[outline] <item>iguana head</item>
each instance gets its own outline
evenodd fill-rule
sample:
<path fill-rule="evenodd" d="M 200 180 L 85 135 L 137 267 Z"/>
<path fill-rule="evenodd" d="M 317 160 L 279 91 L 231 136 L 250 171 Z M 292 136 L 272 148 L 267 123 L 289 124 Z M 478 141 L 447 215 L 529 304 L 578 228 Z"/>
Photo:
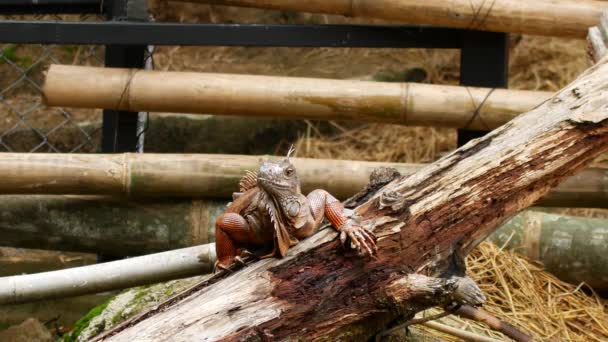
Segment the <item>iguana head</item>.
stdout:
<path fill-rule="evenodd" d="M 258 185 L 269 194 L 275 196 L 281 194 L 300 193 L 300 182 L 295 168 L 290 161 L 290 156 L 294 151 L 293 147 L 292 147 L 285 158 L 275 161 L 269 160 L 262 163 L 258 172 L 257 181 Z"/>

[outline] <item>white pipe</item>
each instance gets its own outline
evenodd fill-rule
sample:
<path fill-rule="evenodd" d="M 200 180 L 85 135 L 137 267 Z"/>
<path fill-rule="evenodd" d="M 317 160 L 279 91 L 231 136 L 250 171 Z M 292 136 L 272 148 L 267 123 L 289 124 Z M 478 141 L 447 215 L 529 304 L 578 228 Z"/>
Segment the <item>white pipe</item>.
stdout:
<path fill-rule="evenodd" d="M 5 277 L 0 278 L 0 305 L 21 303 L 42 300 L 75 296 L 102 292 L 132 287 L 208 273 L 212 271 L 216 258 L 214 243 L 203 245 L 105 263 L 62 270 L 34 274 Z"/>

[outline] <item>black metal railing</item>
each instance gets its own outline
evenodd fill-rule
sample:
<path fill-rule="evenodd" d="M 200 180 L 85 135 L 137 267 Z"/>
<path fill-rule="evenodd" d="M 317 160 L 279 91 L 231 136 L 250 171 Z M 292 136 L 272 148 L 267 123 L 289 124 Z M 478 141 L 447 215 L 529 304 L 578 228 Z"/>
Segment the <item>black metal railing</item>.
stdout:
<path fill-rule="evenodd" d="M 144 68 L 149 54 L 148 45 L 250 46 L 279 47 L 343 47 L 366 48 L 440 48 L 461 49 L 461 84 L 470 86 L 507 87 L 508 49 L 508 34 L 422 26 L 374 25 L 267 25 L 159 23 L 147 21 L 146 0 L 5 0 L 0 3 L 0 14 L 58 14 L 73 13 L 86 14 L 95 13 L 103 16 L 101 21 L 0 20 L 0 58 L 21 74 L 18 82 L 30 85 L 39 92 L 39 83 L 33 82 L 30 76 L 33 68 L 43 64 L 47 61 L 56 62 L 46 44 L 57 46 L 105 46 L 103 61 L 107 67 L 121 67 Z M 142 114 L 104 110 L 103 117 L 101 152 L 120 152 L 141 150 L 141 136 Z M 44 61 L 38 61 L 28 66 L 21 66 L 14 59 L 10 49 L 16 44 L 43 44 Z M 30 128 L 49 151 L 62 151 L 49 143 L 48 132 L 56 133 L 59 128 L 43 131 L 34 127 L 29 119 L 32 108 L 20 110 L 8 106 L 4 109 L 14 113 L 26 129 Z M 18 130 L 14 127 L 3 128 L 0 124 L 0 149 L 16 150 L 4 143 L 9 135 Z M 480 132 L 459 131 L 459 145 L 480 134 Z M 12 83 L 1 90 L 0 104 L 10 101 L 6 88 L 15 87 Z M 67 110 L 57 109 L 72 124 L 75 117 Z M 89 145 L 94 144 L 95 138 L 88 133 L 83 137 Z M 69 151 L 83 151 L 73 148 Z M 40 151 L 39 147 L 30 150 Z"/>

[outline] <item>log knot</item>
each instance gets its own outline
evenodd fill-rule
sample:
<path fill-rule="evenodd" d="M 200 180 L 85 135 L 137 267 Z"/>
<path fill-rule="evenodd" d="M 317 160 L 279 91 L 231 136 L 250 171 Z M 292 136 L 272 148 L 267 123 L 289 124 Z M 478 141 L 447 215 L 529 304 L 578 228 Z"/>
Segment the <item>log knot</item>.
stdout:
<path fill-rule="evenodd" d="M 400 314 L 408 314 L 415 313 L 417 306 L 429 307 L 430 306 L 446 306 L 452 304 L 478 306 L 484 303 L 486 299 L 484 295 L 475 282 L 468 277 L 453 276 L 444 278 L 438 277 L 431 277 L 420 274 L 410 274 L 406 276 L 393 281 L 384 291 L 385 296 L 383 303 L 390 309 Z"/>
<path fill-rule="evenodd" d="M 486 302 L 486 298 L 482 291 L 472 279 L 466 276 L 464 277 L 451 277 L 452 280 L 455 281 L 455 288 L 453 294 L 452 299 L 459 304 L 468 304 L 472 306 L 479 306 Z"/>
<path fill-rule="evenodd" d="M 397 213 L 401 212 L 408 208 L 410 201 L 407 201 L 405 196 L 400 193 L 396 191 L 390 190 L 382 192 L 378 203 L 378 207 L 380 210 L 384 209 L 389 208 L 392 212 Z"/>
<path fill-rule="evenodd" d="M 368 184 L 361 190 L 343 203 L 346 208 L 354 208 L 365 202 L 375 195 L 379 190 L 389 183 L 402 176 L 397 169 L 390 167 L 378 167 L 373 170 L 370 175 Z"/>

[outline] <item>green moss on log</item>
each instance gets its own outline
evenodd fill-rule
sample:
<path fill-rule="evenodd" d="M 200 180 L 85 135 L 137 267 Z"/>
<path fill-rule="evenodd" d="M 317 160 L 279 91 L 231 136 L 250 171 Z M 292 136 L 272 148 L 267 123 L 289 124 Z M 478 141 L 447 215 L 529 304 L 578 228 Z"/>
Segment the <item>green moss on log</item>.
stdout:
<path fill-rule="evenodd" d="M 113 299 L 112 298 L 100 305 L 92 309 L 83 317 L 74 324 L 74 329 L 70 332 L 63 335 L 58 341 L 65 342 L 74 342 L 78 341 L 78 337 L 84 329 L 86 329 L 94 318 L 98 316 L 103 312 Z"/>

